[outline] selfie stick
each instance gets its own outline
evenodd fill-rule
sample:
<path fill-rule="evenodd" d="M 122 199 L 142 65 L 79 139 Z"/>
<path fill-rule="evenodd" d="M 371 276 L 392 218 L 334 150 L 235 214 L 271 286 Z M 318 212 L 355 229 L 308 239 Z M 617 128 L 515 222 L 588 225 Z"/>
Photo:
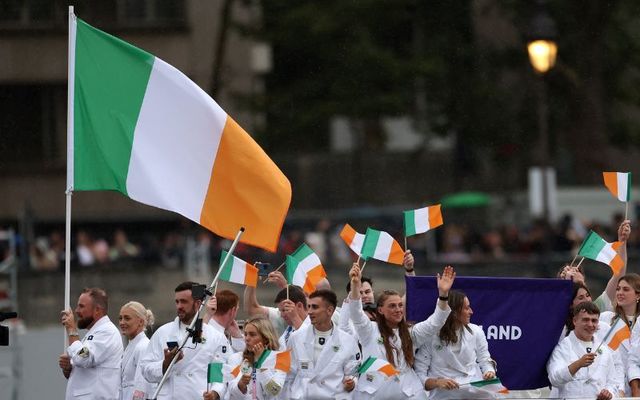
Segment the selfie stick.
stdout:
<path fill-rule="evenodd" d="M 211 291 L 217 283 L 218 279 L 223 267 L 232 255 L 238 242 L 239 242 L 240 237 L 245 230 L 245 228 L 241 227 L 236 236 L 230 248 L 220 266 L 217 273 L 207 291 L 205 289 L 205 295 L 196 314 L 187 329 L 189 333 L 183 340 L 176 353 L 172 359 L 156 389 L 153 395 L 149 400 L 155 400 L 157 397 L 163 385 L 171 372 L 173 366 L 177 360 L 179 352 L 185 345 L 189 338 L 194 333 L 193 329 L 200 313 L 205 306 L 208 297 L 212 295 Z"/>

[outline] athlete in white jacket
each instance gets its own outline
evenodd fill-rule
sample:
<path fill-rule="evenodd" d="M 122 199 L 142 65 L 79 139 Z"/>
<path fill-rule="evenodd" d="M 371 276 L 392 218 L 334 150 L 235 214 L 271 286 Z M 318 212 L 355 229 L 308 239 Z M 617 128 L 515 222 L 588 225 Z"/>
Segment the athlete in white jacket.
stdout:
<path fill-rule="evenodd" d="M 423 387 L 413 368 L 415 350 L 435 335 L 444 324 L 450 312 L 448 304 L 448 294 L 455 277 L 455 273 L 452 267 L 448 266 L 437 277 L 439 297 L 435 311 L 428 319 L 415 325 L 409 330 L 405 321 L 404 302 L 396 291 L 385 291 L 378 297 L 377 322 L 370 321 L 362 309 L 360 298 L 361 273 L 358 265 L 354 264 L 350 272 L 351 285 L 350 302 L 350 314 L 363 351 L 365 361 L 370 356 L 388 361 L 400 372 L 398 376 L 385 381 L 383 386 L 370 381 L 373 377 L 360 378 L 356 387 L 355 398 L 400 400 L 398 399 L 426 399 Z"/>
<path fill-rule="evenodd" d="M 78 318 L 77 326 L 73 314 L 70 310 L 62 310 L 62 323 L 66 328 L 70 344 L 66 353 L 60 356 L 59 364 L 68 380 L 65 400 L 80 398 L 85 399 L 115 400 L 119 399 L 120 380 L 120 370 L 123 348 L 120 333 L 116 327 L 108 318 L 108 297 L 104 290 L 97 288 L 85 289 L 79 297 L 75 312 Z M 82 340 L 79 339 L 78 328 L 88 330 Z"/>
<path fill-rule="evenodd" d="M 288 344 L 292 351 L 292 371 L 293 381 L 289 389 L 289 399 L 326 400 L 342 400 L 351 399 L 355 383 L 355 375 L 361 359 L 361 355 L 356 341 L 352 336 L 338 328 L 332 321 L 332 315 L 336 307 L 337 299 L 334 292 L 327 290 L 319 290 L 310 294 L 308 301 L 308 314 L 311 324 L 301 328 L 292 334 Z"/>

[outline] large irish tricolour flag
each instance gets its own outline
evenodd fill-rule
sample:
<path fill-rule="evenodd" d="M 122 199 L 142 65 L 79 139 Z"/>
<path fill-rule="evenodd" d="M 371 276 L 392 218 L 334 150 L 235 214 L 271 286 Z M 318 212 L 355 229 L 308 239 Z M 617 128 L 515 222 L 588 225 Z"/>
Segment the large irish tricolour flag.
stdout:
<path fill-rule="evenodd" d="M 119 39 L 99 30 L 72 16 L 70 20 L 69 83 L 70 105 L 70 122 L 68 150 L 68 190 L 115 190 L 139 202 L 176 212 L 229 239 L 233 239 L 241 226 L 247 228 L 240 241 L 272 251 L 276 250 L 282 225 L 290 203 L 291 189 L 289 181 L 251 137 L 210 97 L 180 71 L 158 58 Z"/>

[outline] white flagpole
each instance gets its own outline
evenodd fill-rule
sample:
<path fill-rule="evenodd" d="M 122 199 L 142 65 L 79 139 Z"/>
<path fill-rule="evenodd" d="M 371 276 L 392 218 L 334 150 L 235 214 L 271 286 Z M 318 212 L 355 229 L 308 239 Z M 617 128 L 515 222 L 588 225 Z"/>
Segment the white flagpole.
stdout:
<path fill-rule="evenodd" d="M 75 72 L 75 52 L 76 30 L 76 22 L 73 6 L 69 6 L 68 23 L 68 90 L 67 113 L 67 186 L 65 193 L 66 198 L 65 217 L 65 282 L 64 305 L 65 310 L 70 308 L 70 262 L 71 256 L 70 252 L 71 240 L 71 199 L 73 188 L 74 164 L 73 165 L 74 151 L 74 94 Z M 68 346 L 68 337 L 63 329 L 64 335 L 64 342 L 65 350 Z"/>

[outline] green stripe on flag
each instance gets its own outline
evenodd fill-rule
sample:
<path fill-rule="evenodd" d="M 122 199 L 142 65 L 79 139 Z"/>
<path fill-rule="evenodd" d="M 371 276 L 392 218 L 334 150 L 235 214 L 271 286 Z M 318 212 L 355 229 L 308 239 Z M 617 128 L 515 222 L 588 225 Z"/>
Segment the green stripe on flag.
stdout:
<path fill-rule="evenodd" d="M 222 270 L 220 274 L 219 279 L 227 281 L 229 281 L 231 277 L 232 269 L 234 261 L 234 258 L 232 254 L 227 261 L 225 265 L 220 265 L 220 268 L 222 268 Z M 227 251 L 223 250 L 222 251 L 220 261 L 220 263 L 222 263 L 227 255 Z"/>
<path fill-rule="evenodd" d="M 412 210 L 408 211 L 404 211 L 404 218 L 405 236 L 411 236 L 416 234 L 415 221 L 415 210 Z"/>
<path fill-rule="evenodd" d="M 87 24 L 78 18 L 77 25 L 75 50 L 74 107 L 74 190 L 117 190 L 127 195 L 126 182 L 131 154 L 134 132 L 155 58 L 150 54 Z"/>
<path fill-rule="evenodd" d="M 299 261 L 303 260 L 305 258 L 310 255 L 314 253 L 312 249 L 307 245 L 303 243 L 299 248 L 294 251 L 294 252 L 290 255 Z"/>
<path fill-rule="evenodd" d="M 591 230 L 579 250 L 578 255 L 591 259 L 595 259 L 604 247 L 605 247 L 606 243 L 601 237 Z"/>
<path fill-rule="evenodd" d="M 285 260 L 286 266 L 286 277 L 288 284 L 293 284 L 293 279 L 295 271 L 299 265 L 299 261 L 295 258 L 289 255 L 287 255 Z"/>
<path fill-rule="evenodd" d="M 361 255 L 366 260 L 373 257 L 379 240 L 380 235 L 380 231 L 375 230 L 368 227 L 367 229 L 363 243 Z"/>
<path fill-rule="evenodd" d="M 494 378 L 494 379 L 471 382 L 470 381 L 470 385 L 476 387 L 482 387 L 496 384 L 501 385 L 501 380 L 500 382 L 499 378 Z"/>
<path fill-rule="evenodd" d="M 357 372 L 360 374 L 361 374 L 368 370 L 373 363 L 375 362 L 376 358 L 369 356 L 366 361 L 359 367 Z"/>
<path fill-rule="evenodd" d="M 271 353 L 271 350 L 264 350 L 260 357 L 256 362 L 255 364 L 257 369 L 261 368 L 266 359 L 268 358 Z"/>
<path fill-rule="evenodd" d="M 626 201 L 629 202 L 630 200 L 631 189 L 632 173 L 630 172 L 626 175 L 628 176 L 627 187 Z"/>
<path fill-rule="evenodd" d="M 223 383 L 224 379 L 223 378 L 223 364 L 221 363 L 209 363 L 208 365 L 207 378 L 207 382 L 210 383 Z"/>

